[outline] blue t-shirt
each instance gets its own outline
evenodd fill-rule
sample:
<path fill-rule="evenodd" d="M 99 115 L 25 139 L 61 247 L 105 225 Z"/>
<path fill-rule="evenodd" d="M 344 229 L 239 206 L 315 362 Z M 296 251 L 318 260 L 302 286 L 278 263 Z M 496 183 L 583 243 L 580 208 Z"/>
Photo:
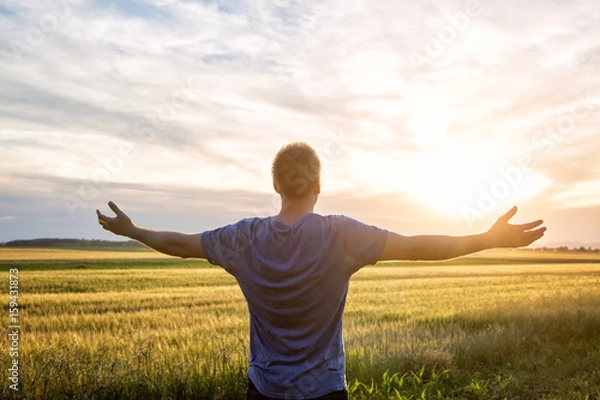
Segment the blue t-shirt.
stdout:
<path fill-rule="evenodd" d="M 272 217 L 243 219 L 237 223 L 202 233 L 202 246 L 209 262 L 219 265 L 235 277 L 247 301 L 250 315 L 250 365 L 248 376 L 262 394 L 270 397 L 291 398 L 317 397 L 346 388 L 344 350 L 342 334 L 342 317 L 351 275 L 367 264 L 375 264 L 383 249 L 388 232 L 344 216 L 323 216 L 309 212 L 291 225 L 283 224 Z"/>

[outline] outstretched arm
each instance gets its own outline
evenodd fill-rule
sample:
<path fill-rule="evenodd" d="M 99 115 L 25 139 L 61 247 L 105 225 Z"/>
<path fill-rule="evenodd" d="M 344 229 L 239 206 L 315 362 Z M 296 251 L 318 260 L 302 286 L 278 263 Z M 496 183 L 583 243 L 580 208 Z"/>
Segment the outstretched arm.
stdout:
<path fill-rule="evenodd" d="M 129 217 L 118 208 L 112 201 L 108 203 L 110 209 L 117 215 L 114 217 L 109 217 L 96 210 L 98 221 L 103 228 L 117 235 L 125 236 L 138 241 L 153 249 L 166 254 L 183 258 L 205 258 L 201 242 L 201 234 L 186 234 L 178 232 L 166 231 L 156 231 L 136 226 Z"/>
<path fill-rule="evenodd" d="M 486 249 L 501 247 L 519 247 L 528 245 L 542 237 L 546 229 L 545 227 L 534 229 L 542 224 L 542 220 L 516 225 L 507 223 L 517 213 L 517 207 L 515 206 L 496 221 L 494 225 L 485 233 L 463 236 L 431 235 L 405 236 L 390 232 L 381 255 L 378 261 L 391 260 L 443 260 L 458 257 Z"/>

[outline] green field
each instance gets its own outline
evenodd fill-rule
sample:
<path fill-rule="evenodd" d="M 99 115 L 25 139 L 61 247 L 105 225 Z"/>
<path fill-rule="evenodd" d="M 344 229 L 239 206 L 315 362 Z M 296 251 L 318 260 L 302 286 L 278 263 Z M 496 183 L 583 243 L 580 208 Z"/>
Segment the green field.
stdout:
<path fill-rule="evenodd" d="M 524 251 L 494 251 L 445 263 L 390 263 L 364 268 L 352 278 L 344 322 L 349 390 L 356 399 L 600 399 L 600 256 L 589 253 L 579 254 Z M 0 268 L 3 272 L 4 326 L 8 325 L 9 269 L 18 269 L 19 343 L 19 393 L 12 391 L 5 371 L 0 398 L 57 399 L 244 399 L 248 350 L 248 317 L 245 302 L 233 278 L 222 270 L 200 261 L 165 258 L 151 252 L 59 250 L 50 253 L 31 249 L 0 249 Z M 8 339 L 0 357 L 3 367 L 11 364 Z"/>

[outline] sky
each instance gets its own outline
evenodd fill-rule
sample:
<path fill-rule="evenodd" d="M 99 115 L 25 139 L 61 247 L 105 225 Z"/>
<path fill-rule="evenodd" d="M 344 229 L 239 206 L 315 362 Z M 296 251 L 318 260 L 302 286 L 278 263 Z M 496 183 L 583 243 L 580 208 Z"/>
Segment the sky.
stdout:
<path fill-rule="evenodd" d="M 76 0 L 37 1 L 5 0 L 0 3 L 0 242 L 44 237 L 118 239 L 99 227 L 94 210 L 109 212 L 106 202 L 115 201 L 137 224 L 151 228 L 196 232 L 216 228 L 246 217 L 276 215 L 280 200 L 273 190 L 270 169 L 273 156 L 286 142 L 305 141 L 316 149 L 322 162 L 322 193 L 314 212 L 344 215 L 407 235 L 425 233 L 464 234 L 484 231 L 513 205 L 519 206 L 515 224 L 543 218 L 549 230 L 537 246 L 570 243 L 600 244 L 600 0 L 493 1 L 477 0 L 394 1 L 390 0 L 108 1 Z"/>

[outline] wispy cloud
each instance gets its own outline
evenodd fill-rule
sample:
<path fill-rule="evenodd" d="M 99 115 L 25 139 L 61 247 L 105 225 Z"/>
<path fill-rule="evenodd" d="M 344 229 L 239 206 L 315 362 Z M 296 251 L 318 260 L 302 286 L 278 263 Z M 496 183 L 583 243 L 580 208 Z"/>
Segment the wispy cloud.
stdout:
<path fill-rule="evenodd" d="M 275 209 L 269 174 L 270 159 L 282 144 L 295 140 L 309 141 L 323 157 L 326 196 L 321 201 L 324 212 L 339 210 L 381 222 L 390 219 L 393 228 L 417 227 L 405 211 L 420 215 L 421 226 L 434 228 L 437 222 L 456 230 L 484 226 L 508 204 L 519 200 L 525 210 L 562 209 L 598 205 L 596 186 L 600 181 L 598 129 L 600 125 L 600 31 L 600 3 L 591 1 L 501 2 L 455 0 L 442 2 L 253 0 L 244 2 L 154 0 L 100 2 L 89 0 L 63 0 L 52 3 L 8 0 L 0 8 L 0 26 L 4 35 L 0 45 L 0 157 L 2 161 L 0 214 L 20 218 L 8 221 L 14 228 L 28 208 L 42 209 L 71 228 L 64 231 L 96 236 L 92 210 L 109 198 L 120 199 L 141 210 L 172 202 L 177 209 L 201 207 L 208 219 L 197 229 L 206 229 L 224 221 L 209 215 L 240 216 L 256 212 L 253 197 Z M 482 192 L 499 194 L 495 206 L 482 210 L 477 205 Z M 520 168 L 520 183 L 503 182 L 502 170 Z M 429 207 L 444 200 L 454 208 L 454 217 Z M 383 196 L 390 200 L 389 212 L 374 215 L 369 209 L 382 209 Z M 18 234 L 39 237 L 33 222 Z M 464 217 L 464 207 L 480 212 L 477 221 Z M 13 238 L 17 231 L 3 231 L 0 240 Z M 64 204 L 69 199 L 79 205 L 74 211 Z M 400 216 L 391 218 L 395 205 Z M 196 204 L 195 198 L 211 199 Z"/>

